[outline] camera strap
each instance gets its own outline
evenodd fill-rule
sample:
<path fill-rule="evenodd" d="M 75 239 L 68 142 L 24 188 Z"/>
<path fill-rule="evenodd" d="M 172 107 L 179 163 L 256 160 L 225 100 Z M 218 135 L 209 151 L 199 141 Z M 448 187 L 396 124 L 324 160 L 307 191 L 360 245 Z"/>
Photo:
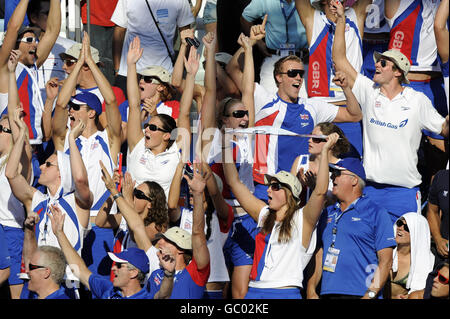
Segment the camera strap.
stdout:
<path fill-rule="evenodd" d="M 175 60 L 171 53 L 165 38 L 161 31 L 160 27 L 159 29 L 159 24 L 156 20 L 150 6 L 148 2 L 148 0 L 145 1 L 149 10 L 153 20 L 160 34 L 166 48 L 169 56 L 173 64 L 175 64 Z"/>

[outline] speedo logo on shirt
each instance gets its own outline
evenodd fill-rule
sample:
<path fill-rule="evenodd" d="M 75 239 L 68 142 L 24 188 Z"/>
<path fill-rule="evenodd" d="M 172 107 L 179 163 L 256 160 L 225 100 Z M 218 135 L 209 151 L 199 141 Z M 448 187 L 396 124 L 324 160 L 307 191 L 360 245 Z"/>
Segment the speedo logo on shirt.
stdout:
<path fill-rule="evenodd" d="M 402 121 L 398 124 L 394 124 L 389 122 L 380 121 L 373 118 L 371 118 L 370 121 L 371 124 L 374 124 L 383 127 L 385 127 L 393 129 L 398 129 L 403 127 L 407 125 L 408 119 L 406 119 Z"/>

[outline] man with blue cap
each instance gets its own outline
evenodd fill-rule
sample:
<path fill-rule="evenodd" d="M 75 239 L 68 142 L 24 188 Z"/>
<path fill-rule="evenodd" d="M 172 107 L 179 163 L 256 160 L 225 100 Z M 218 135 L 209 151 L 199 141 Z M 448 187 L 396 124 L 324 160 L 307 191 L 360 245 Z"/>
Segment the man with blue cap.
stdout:
<path fill-rule="evenodd" d="M 392 253 L 396 243 L 389 215 L 385 209 L 380 207 L 363 194 L 366 175 L 361 162 L 358 158 L 347 157 L 334 164 L 329 164 L 333 183 L 332 193 L 337 199 L 336 203 L 327 207 L 323 213 L 319 223 L 318 234 L 322 244 L 318 254 L 322 255 L 322 266 L 316 272 L 308 283 L 308 298 L 316 295 L 315 289 L 318 281 L 315 279 L 322 277 L 321 298 L 332 299 L 336 298 L 345 299 L 353 299 L 357 298 L 370 299 L 378 298 L 387 279 L 392 262 Z"/>
<path fill-rule="evenodd" d="M 91 272 L 88 268 L 83 260 L 72 247 L 65 234 L 63 228 L 65 216 L 61 212 L 58 207 L 53 206 L 49 215 L 51 221 L 52 229 L 56 236 L 69 266 L 76 273 L 80 280 L 92 293 L 94 298 L 105 299 L 150 299 L 151 297 L 147 290 L 141 286 L 143 284 L 145 277 L 149 270 L 149 260 L 144 250 L 136 248 L 130 248 L 122 252 L 117 254 L 109 252 L 108 255 L 114 262 L 111 269 L 114 275 L 113 282 L 98 275 Z"/>
<path fill-rule="evenodd" d="M 57 99 L 52 124 L 52 136 L 55 147 L 58 151 L 68 152 L 67 133 L 81 122 L 85 123 L 85 128 L 82 134 L 75 140 L 87 170 L 90 188 L 93 194 L 93 204 L 90 211 L 90 217 L 89 232 L 84 239 L 82 255 L 91 271 L 109 278 L 110 266 L 107 251 L 111 251 L 114 235 L 112 229 L 100 228 L 95 225 L 95 219 L 99 210 L 108 198 L 110 194 L 101 180 L 101 169 L 98 164 L 100 160 L 104 163 L 108 173 L 112 175 L 117 164 L 117 160 L 121 145 L 121 119 L 117 104 L 117 100 L 111 86 L 97 65 L 95 55 L 90 45 L 89 36 L 85 33 L 78 59 L 71 73 L 65 81 Z M 77 91 L 73 97 L 80 71 L 86 65 L 88 66 L 98 86 L 105 103 L 105 110 L 102 114 L 102 102 L 95 93 L 84 91 Z M 99 123 L 99 116 L 105 113 L 108 125 L 104 130 Z M 116 213 L 116 204 L 111 208 L 111 213 Z M 109 247 L 105 247 L 105 243 L 111 243 Z"/>

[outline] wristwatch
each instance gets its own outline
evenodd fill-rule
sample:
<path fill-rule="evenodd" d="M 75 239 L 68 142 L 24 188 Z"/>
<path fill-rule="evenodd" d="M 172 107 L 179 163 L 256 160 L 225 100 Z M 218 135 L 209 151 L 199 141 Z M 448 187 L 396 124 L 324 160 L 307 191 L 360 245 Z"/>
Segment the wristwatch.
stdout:
<path fill-rule="evenodd" d="M 122 196 L 123 196 L 121 192 L 119 192 L 113 196 L 113 199 L 114 201 L 118 198 Z"/>
<path fill-rule="evenodd" d="M 375 299 L 377 295 L 377 292 L 370 290 L 368 290 L 368 295 L 369 299 Z"/>

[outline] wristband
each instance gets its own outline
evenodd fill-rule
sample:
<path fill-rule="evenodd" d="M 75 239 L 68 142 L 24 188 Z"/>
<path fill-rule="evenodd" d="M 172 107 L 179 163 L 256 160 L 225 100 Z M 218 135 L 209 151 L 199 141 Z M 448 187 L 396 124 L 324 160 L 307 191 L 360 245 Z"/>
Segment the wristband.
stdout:
<path fill-rule="evenodd" d="M 116 199 L 123 196 L 121 192 L 119 192 L 113 196 L 113 200 L 115 201 Z"/>

